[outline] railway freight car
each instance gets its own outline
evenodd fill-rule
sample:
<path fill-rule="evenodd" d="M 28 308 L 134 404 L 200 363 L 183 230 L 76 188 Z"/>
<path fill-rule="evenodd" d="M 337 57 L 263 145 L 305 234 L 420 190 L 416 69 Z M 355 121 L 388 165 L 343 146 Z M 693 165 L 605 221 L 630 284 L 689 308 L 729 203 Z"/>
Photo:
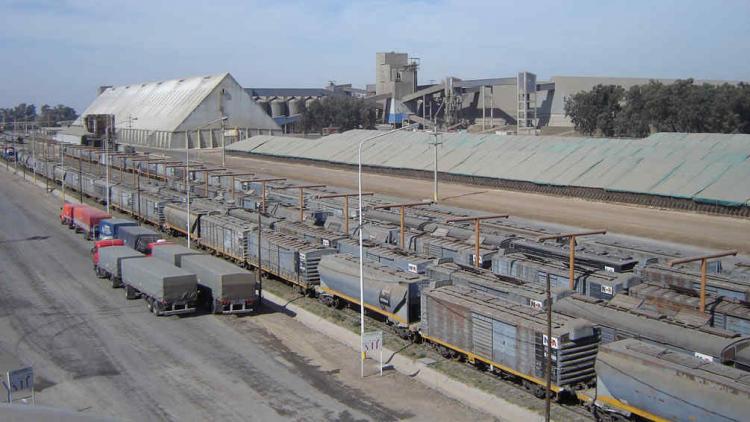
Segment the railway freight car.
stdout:
<path fill-rule="evenodd" d="M 556 312 L 590 321 L 601 328 L 602 343 L 607 343 L 627 338 L 634 338 L 708 360 L 719 362 L 733 366 L 750 368 L 750 357 L 746 356 L 750 350 L 750 337 L 742 337 L 730 332 L 703 326 L 690 326 L 684 321 L 677 322 L 666 318 L 660 314 L 645 312 L 641 310 L 628 310 L 617 303 L 607 303 L 576 294 L 554 302 L 553 308 Z"/>
<path fill-rule="evenodd" d="M 575 248 L 575 258 L 576 264 L 586 268 L 595 269 L 618 273 L 630 271 L 638 264 L 638 260 L 625 255 L 618 255 L 601 250 L 597 251 L 594 247 L 579 246 Z M 570 250 L 569 246 L 547 243 L 542 243 L 527 239 L 517 239 L 509 242 L 506 250 L 511 253 L 515 252 L 563 261 L 569 258 Z"/>
<path fill-rule="evenodd" d="M 678 267 L 670 268 L 666 265 L 654 262 L 650 262 L 645 265 L 636 267 L 636 273 L 644 282 L 661 285 L 667 287 L 672 287 L 689 290 L 697 294 L 700 292 L 700 273 L 693 271 L 686 267 Z M 707 275 L 706 292 L 714 296 L 731 298 L 750 303 L 750 278 L 736 277 L 727 277 L 721 274 L 712 273 Z"/>
<path fill-rule="evenodd" d="M 297 237 L 307 242 L 329 248 L 335 248 L 338 241 L 346 238 L 346 236 L 317 227 L 295 221 L 279 221 L 274 224 L 274 230 L 281 233 Z"/>
<path fill-rule="evenodd" d="M 407 338 L 412 336 L 417 327 L 412 325 L 420 320 L 420 298 L 422 290 L 429 285 L 429 280 L 424 276 L 395 269 L 369 262 L 364 262 L 364 306 L 369 310 L 386 318 L 387 322 L 392 323 L 400 336 Z M 320 298 L 323 303 L 330 305 L 339 305 L 345 301 L 360 305 L 359 260 L 347 254 L 324 255 L 319 265 L 320 279 Z"/>
<path fill-rule="evenodd" d="M 551 340 L 552 354 L 552 390 L 557 394 L 583 389 L 593 384 L 595 377 L 594 365 L 599 341 L 599 330 L 591 323 L 582 319 L 577 319 L 553 312 L 552 340 L 547 339 L 546 312 L 458 286 L 445 286 L 426 289 L 422 295 L 421 337 L 432 344 L 446 357 L 465 356 L 469 361 L 517 379 L 537 396 L 543 397 L 545 389 L 546 344 Z"/>
<path fill-rule="evenodd" d="M 363 242 L 363 248 L 365 259 L 385 266 L 404 271 L 419 274 L 425 274 L 429 267 L 436 264 L 436 260 L 417 256 L 413 254 L 397 249 L 380 246 L 372 241 Z M 359 257 L 359 241 L 351 239 L 344 239 L 337 242 L 337 249 L 339 253 L 349 254 L 355 257 Z"/>
<path fill-rule="evenodd" d="M 249 238 L 254 237 L 258 226 L 238 218 L 226 215 L 203 215 L 200 220 L 200 229 L 198 235 L 199 238 L 198 242 L 201 247 L 208 249 L 217 254 L 228 258 L 238 264 L 243 265 L 248 261 L 248 252 L 247 247 Z"/>
<path fill-rule="evenodd" d="M 163 211 L 164 217 L 164 222 L 163 229 L 172 235 L 181 234 L 187 236 L 188 230 L 188 217 L 187 208 L 184 203 L 169 203 L 164 205 Z M 199 226 L 201 218 L 206 215 L 219 214 L 219 210 L 191 205 L 190 214 L 190 235 L 196 237 L 200 230 Z"/>
<path fill-rule="evenodd" d="M 412 235 L 407 237 L 407 242 L 409 249 L 414 251 L 418 254 L 439 259 L 450 259 L 455 263 L 465 266 L 475 266 L 475 247 L 464 242 L 444 237 L 437 237 L 425 235 Z M 491 268 L 492 261 L 495 251 L 480 248 L 479 265 L 482 268 Z"/>
<path fill-rule="evenodd" d="M 387 244 L 391 244 L 395 245 L 399 243 L 400 239 L 400 228 L 394 225 L 370 220 L 363 222 L 362 229 L 363 239 L 375 243 L 383 245 Z M 326 221 L 324 226 L 327 230 L 340 233 L 344 231 L 344 223 L 341 217 L 337 216 L 330 216 Z M 357 223 L 353 219 L 349 223 L 349 231 L 348 235 L 354 238 L 358 238 L 359 234 L 359 228 Z"/>
<path fill-rule="evenodd" d="M 699 310 L 700 299 L 694 295 L 689 295 L 675 290 L 652 284 L 641 284 L 630 289 L 629 296 L 643 301 L 641 308 L 646 306 L 670 317 L 678 317 L 685 313 L 693 315 L 697 318 L 705 318 L 709 326 L 737 333 L 741 335 L 750 336 L 750 308 L 747 304 L 727 298 L 708 297 L 705 313 L 701 314 Z"/>
<path fill-rule="evenodd" d="M 569 288 L 569 267 L 561 262 L 553 259 L 538 257 L 533 258 L 524 254 L 516 253 L 504 255 L 502 249 L 493 259 L 492 271 L 499 276 L 516 278 L 525 282 L 542 285 L 546 284 L 546 278 L 549 274 L 551 286 L 558 288 Z M 575 290 L 592 298 L 607 300 L 612 299 L 617 293 L 625 291 L 632 286 L 640 283 L 640 279 L 631 273 L 618 273 L 606 271 L 595 271 L 582 269 L 576 265 L 575 278 Z"/>
<path fill-rule="evenodd" d="M 322 257 L 336 253 L 336 249 L 323 247 L 318 244 L 307 242 L 291 236 L 264 230 L 261 235 L 261 263 L 263 270 L 299 287 L 302 292 L 313 293 L 313 289 L 320 284 L 319 264 Z M 258 266 L 258 241 L 257 236 L 250 236 L 247 240 L 247 262 L 251 265 Z"/>
<path fill-rule="evenodd" d="M 489 270 L 458 266 L 453 263 L 444 263 L 430 267 L 427 271 L 427 275 L 433 283 L 448 284 L 458 286 L 485 293 L 505 300 L 539 309 L 545 309 L 548 304 L 546 296 L 546 287 L 533 283 L 524 283 L 520 281 L 506 278 L 499 278 Z M 568 289 L 552 288 L 550 294 L 553 303 L 562 298 L 568 296 L 574 292 Z"/>
<path fill-rule="evenodd" d="M 122 281 L 126 294 L 126 299 L 134 299 L 140 296 L 145 300 L 149 310 L 158 316 L 164 316 L 190 313 L 195 311 L 195 304 L 197 297 L 197 279 L 195 274 L 176 267 L 171 264 L 152 257 L 145 257 L 140 259 L 127 259 L 121 262 Z"/>
<path fill-rule="evenodd" d="M 750 410 L 750 374 L 744 371 L 680 354 L 666 348 L 631 339 L 627 339 L 600 346 L 596 362 L 597 385 L 596 392 L 597 413 L 615 414 L 629 417 L 633 415 L 656 421 L 736 421 L 747 420 Z"/>

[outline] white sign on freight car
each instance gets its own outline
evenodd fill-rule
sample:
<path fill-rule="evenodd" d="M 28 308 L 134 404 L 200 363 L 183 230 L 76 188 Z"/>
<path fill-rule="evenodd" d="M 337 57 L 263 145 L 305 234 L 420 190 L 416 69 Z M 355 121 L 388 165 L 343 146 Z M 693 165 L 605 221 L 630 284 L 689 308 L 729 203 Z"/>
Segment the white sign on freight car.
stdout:
<path fill-rule="evenodd" d="M 383 371 L 383 331 L 373 331 L 371 332 L 365 332 L 362 338 L 362 348 L 363 352 L 362 359 L 365 360 L 369 354 L 369 356 L 374 359 L 379 359 L 380 373 L 382 377 Z"/>

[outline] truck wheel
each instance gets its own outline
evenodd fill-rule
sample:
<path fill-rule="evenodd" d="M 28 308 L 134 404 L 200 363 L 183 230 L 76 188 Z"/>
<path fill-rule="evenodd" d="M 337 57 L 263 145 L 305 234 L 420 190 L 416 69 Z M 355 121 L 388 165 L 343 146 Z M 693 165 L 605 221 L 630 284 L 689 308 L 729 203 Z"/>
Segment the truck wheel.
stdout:
<path fill-rule="evenodd" d="M 146 306 L 149 312 L 151 312 L 153 308 L 152 302 L 150 298 L 146 297 L 148 298 L 145 298 Z"/>
<path fill-rule="evenodd" d="M 120 287 L 119 281 L 118 283 L 114 277 L 111 277 L 111 286 L 113 289 L 116 288 Z"/>
<path fill-rule="evenodd" d="M 134 290 L 131 286 L 125 285 L 124 287 L 125 295 L 127 300 L 131 300 L 135 299 L 135 294 Z"/>
<path fill-rule="evenodd" d="M 159 316 L 159 306 L 157 302 L 152 301 L 151 308 L 151 310 L 155 316 Z"/>

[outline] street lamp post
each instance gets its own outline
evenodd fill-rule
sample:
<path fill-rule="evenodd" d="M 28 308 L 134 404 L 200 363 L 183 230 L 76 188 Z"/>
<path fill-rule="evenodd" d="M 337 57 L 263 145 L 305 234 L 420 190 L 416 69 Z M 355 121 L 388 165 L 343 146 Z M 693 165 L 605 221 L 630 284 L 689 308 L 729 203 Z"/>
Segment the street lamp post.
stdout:
<path fill-rule="evenodd" d="M 391 134 L 400 131 L 415 127 L 418 124 L 412 124 L 396 129 L 378 134 L 361 140 L 358 145 L 358 202 L 359 236 L 359 271 L 360 293 L 360 339 L 361 373 L 361 377 L 364 377 L 364 366 L 365 354 L 363 342 L 364 336 L 364 287 L 363 264 L 363 236 L 361 228 L 363 224 L 362 209 L 362 148 L 365 143 Z"/>

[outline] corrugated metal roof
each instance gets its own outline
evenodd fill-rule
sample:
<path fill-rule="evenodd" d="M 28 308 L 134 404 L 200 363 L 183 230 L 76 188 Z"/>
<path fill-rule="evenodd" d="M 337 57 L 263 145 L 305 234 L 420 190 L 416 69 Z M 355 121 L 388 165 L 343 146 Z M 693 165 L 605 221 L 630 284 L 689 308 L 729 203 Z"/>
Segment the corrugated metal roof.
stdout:
<path fill-rule="evenodd" d="M 620 139 L 544 136 L 503 136 L 491 134 L 448 133 L 440 135 L 439 163 L 440 171 L 455 174 L 531 182 L 548 185 L 586 187 L 675 197 L 734 206 L 750 204 L 750 135 L 659 133 L 644 139 Z M 358 142 L 378 134 L 378 131 L 353 130 L 316 139 L 264 136 L 256 136 L 232 145 L 226 149 L 267 155 L 301 158 L 356 165 Z M 432 134 L 425 132 L 396 132 L 363 145 L 363 165 L 423 170 L 433 170 Z"/>
<path fill-rule="evenodd" d="M 228 73 L 155 82 L 142 83 L 113 87 L 107 89 L 98 96 L 81 115 L 96 114 L 114 114 L 118 127 L 126 127 L 121 124 L 127 122 L 129 128 L 150 130 L 175 131 L 210 93 L 218 86 Z M 81 116 L 74 125 L 82 125 Z M 135 116 L 138 120 L 129 120 Z"/>

